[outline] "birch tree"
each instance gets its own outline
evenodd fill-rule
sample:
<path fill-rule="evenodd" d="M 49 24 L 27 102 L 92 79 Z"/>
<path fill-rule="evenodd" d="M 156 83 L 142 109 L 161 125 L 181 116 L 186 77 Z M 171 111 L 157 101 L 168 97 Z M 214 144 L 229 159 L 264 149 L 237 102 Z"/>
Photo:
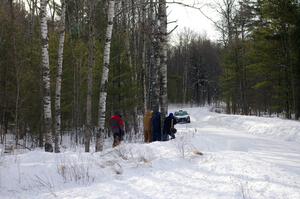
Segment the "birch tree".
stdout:
<path fill-rule="evenodd" d="M 40 16 L 41 30 L 42 60 L 41 64 L 43 73 L 42 75 L 43 85 L 43 100 L 44 116 L 44 120 L 45 126 L 44 124 L 45 144 L 45 151 L 48 152 L 53 152 L 53 147 L 52 132 L 51 128 L 52 124 L 51 100 L 50 89 L 50 74 L 49 59 L 49 55 L 48 48 L 49 48 L 47 19 L 47 0 L 40 0 Z"/>
<path fill-rule="evenodd" d="M 159 68 L 160 64 L 159 47 L 159 35 L 158 22 L 156 12 L 156 7 L 153 1 L 154 0 L 150 0 L 150 10 L 151 30 L 151 40 L 152 50 L 150 60 L 151 58 L 150 63 L 151 63 L 150 67 L 152 67 L 150 84 L 152 92 L 150 97 L 151 109 L 154 111 L 159 111 L 159 96 L 160 92 L 159 83 Z"/>
<path fill-rule="evenodd" d="M 55 152 L 58 153 L 59 151 L 59 136 L 61 132 L 61 84 L 62 80 L 63 60 L 64 45 L 65 37 L 65 10 L 66 5 L 65 4 L 65 0 L 61 0 L 61 17 L 59 27 L 59 38 L 58 57 L 57 73 L 56 82 L 56 93 L 55 102 L 56 120 L 55 137 L 54 141 L 55 145 Z"/>
<path fill-rule="evenodd" d="M 160 41 L 159 45 L 160 69 L 160 104 L 162 116 L 162 124 L 164 120 L 164 119 L 168 112 L 168 105 L 167 84 L 167 46 L 168 48 L 167 43 L 168 43 L 167 38 L 167 19 L 166 4 L 166 0 L 159 0 L 159 11 L 158 11 L 160 26 L 160 36 L 159 41 Z"/>
<path fill-rule="evenodd" d="M 103 150 L 103 146 L 105 129 L 106 106 L 107 93 L 108 87 L 108 79 L 110 60 L 110 55 L 111 43 L 113 28 L 115 1 L 113 0 L 109 0 L 108 11 L 108 20 L 106 32 L 105 44 L 104 48 L 102 76 L 100 88 L 99 104 L 98 117 L 98 130 L 96 136 L 96 152 L 99 151 Z"/>

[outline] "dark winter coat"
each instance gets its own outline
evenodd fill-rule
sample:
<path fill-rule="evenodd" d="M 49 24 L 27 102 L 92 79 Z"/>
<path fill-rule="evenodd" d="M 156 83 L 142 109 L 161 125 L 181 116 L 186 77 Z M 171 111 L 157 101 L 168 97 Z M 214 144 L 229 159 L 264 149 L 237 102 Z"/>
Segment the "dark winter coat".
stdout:
<path fill-rule="evenodd" d="M 171 112 L 168 117 L 165 118 L 164 122 L 164 126 L 163 130 L 165 139 L 168 140 L 168 135 L 169 135 L 173 138 L 175 138 L 174 132 L 171 131 L 171 128 L 174 128 L 174 126 L 177 122 L 173 114 Z M 172 124 L 173 121 L 173 126 Z"/>
<path fill-rule="evenodd" d="M 161 141 L 161 116 L 160 112 L 156 112 L 153 114 L 152 121 L 152 133 L 153 139 L 151 140 L 156 141 Z"/>

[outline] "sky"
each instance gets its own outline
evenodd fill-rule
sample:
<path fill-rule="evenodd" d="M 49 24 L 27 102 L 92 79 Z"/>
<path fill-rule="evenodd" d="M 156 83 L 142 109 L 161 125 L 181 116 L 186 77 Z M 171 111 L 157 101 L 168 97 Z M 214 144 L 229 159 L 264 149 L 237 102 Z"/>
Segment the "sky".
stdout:
<path fill-rule="evenodd" d="M 199 34 L 205 35 L 209 38 L 215 41 L 219 38 L 219 34 L 216 28 L 212 22 L 208 19 L 197 9 L 187 7 L 174 3 L 169 3 L 167 13 L 168 11 L 168 22 L 175 21 L 177 23 L 172 23 L 167 26 L 170 32 L 177 24 L 178 26 L 176 29 L 171 35 L 170 41 L 176 43 L 176 38 L 179 36 L 177 35 L 185 29 L 183 28 L 188 28 Z M 167 2 L 181 2 L 185 4 L 199 8 L 203 11 L 203 13 L 214 21 L 218 21 L 219 17 L 216 11 L 212 8 L 219 0 L 167 0 Z M 59 3 L 61 0 L 55 0 Z"/>
<path fill-rule="evenodd" d="M 188 28 L 198 33 L 205 35 L 209 38 L 213 40 L 218 40 L 219 34 L 214 24 L 202 14 L 199 10 L 182 6 L 183 5 L 173 4 L 173 3 L 168 5 L 168 22 L 174 21 L 178 21 L 175 23 L 171 23 L 168 28 L 170 32 L 176 25 L 178 25 L 177 29 L 173 32 L 171 36 L 171 40 L 176 40 L 176 36 L 186 28 Z M 214 21 L 218 21 L 219 19 L 218 13 L 212 8 L 215 4 L 215 0 L 176 0 L 186 4 L 193 5 L 200 8 L 210 18 Z M 171 0 L 168 1 L 171 2 Z"/>

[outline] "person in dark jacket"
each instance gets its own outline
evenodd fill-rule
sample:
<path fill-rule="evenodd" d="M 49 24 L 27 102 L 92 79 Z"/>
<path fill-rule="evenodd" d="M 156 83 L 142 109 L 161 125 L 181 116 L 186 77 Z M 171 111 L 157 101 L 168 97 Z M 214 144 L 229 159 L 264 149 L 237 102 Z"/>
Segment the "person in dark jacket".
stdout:
<path fill-rule="evenodd" d="M 152 141 L 161 141 L 161 113 L 157 111 L 156 110 L 153 114 L 152 121 L 152 139 L 153 137 Z"/>
<path fill-rule="evenodd" d="M 170 134 L 172 140 L 173 139 L 175 138 L 176 128 L 175 130 L 174 126 L 177 122 L 175 117 L 174 117 L 173 113 L 170 113 L 168 117 L 166 117 L 164 121 L 163 136 L 164 140 L 162 141 L 166 141 L 169 140 L 169 136 Z"/>
<path fill-rule="evenodd" d="M 123 140 L 124 134 L 124 130 L 125 124 L 121 117 L 121 115 L 117 113 L 111 117 L 109 123 L 110 121 L 111 132 L 112 130 L 114 140 L 113 143 L 113 147 L 115 147 L 119 145 Z"/>

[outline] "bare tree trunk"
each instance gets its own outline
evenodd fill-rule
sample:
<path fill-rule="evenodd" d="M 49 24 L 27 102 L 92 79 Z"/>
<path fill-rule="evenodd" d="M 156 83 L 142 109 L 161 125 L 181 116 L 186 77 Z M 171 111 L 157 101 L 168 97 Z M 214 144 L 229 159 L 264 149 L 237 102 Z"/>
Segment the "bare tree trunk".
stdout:
<path fill-rule="evenodd" d="M 98 119 L 99 119 L 98 124 L 98 131 L 96 137 L 96 152 L 99 151 L 103 150 L 104 140 L 105 128 L 106 106 L 107 93 L 109 68 L 110 60 L 110 52 L 112 35 L 113 29 L 114 9 L 115 5 L 115 1 L 113 0 L 109 0 L 108 15 L 108 21 L 106 33 L 105 45 L 104 49 L 103 68 L 102 77 L 101 81 L 100 90 L 99 104 Z"/>
<path fill-rule="evenodd" d="M 187 75 L 188 77 L 187 73 L 188 75 L 187 69 L 188 71 L 187 66 L 187 64 L 184 64 L 183 68 L 184 66 L 183 77 L 182 81 L 183 89 L 183 101 L 182 99 L 183 104 L 186 104 L 187 102 L 187 86 L 188 88 L 187 81 Z"/>
<path fill-rule="evenodd" d="M 147 78 L 146 71 L 147 73 L 146 62 L 146 32 L 145 34 L 146 28 L 146 5 L 143 6 L 142 11 L 142 53 L 141 51 L 142 57 L 142 71 L 143 89 L 143 99 L 144 113 L 146 113 L 149 107 L 147 106 L 148 104 L 147 91 L 146 76 Z M 142 3 L 144 4 L 145 2 L 145 0 L 143 0 Z"/>
<path fill-rule="evenodd" d="M 131 84 L 134 85 L 137 81 L 136 63 L 137 53 L 136 49 L 137 49 L 136 43 L 135 30 L 135 14 L 134 1 L 131 0 L 131 5 L 129 1 L 126 4 L 125 0 L 123 0 L 122 3 L 122 7 L 124 8 L 129 5 L 131 6 L 131 13 L 127 13 L 129 14 L 127 15 L 124 13 L 122 17 L 123 18 L 124 34 L 126 38 L 125 39 L 125 44 L 126 54 L 128 61 L 129 66 L 132 74 L 131 79 Z M 132 115 L 133 113 L 133 125 L 134 133 L 137 134 L 138 132 L 137 110 L 137 105 L 135 104 L 133 108 Z M 133 41 L 133 48 L 135 49 L 133 55 L 132 52 L 130 42 L 130 28 L 132 29 Z M 137 99 L 136 96 L 133 96 L 133 100 L 137 103 Z M 132 21 L 130 21 L 130 17 L 132 17 Z"/>
<path fill-rule="evenodd" d="M 13 4 L 13 0 L 11 0 L 9 1 L 11 20 L 11 28 L 12 26 L 11 33 L 11 40 L 13 47 L 13 58 L 12 63 L 15 70 L 16 80 L 16 92 L 15 111 L 15 142 L 16 146 L 18 145 L 19 137 L 20 137 L 19 133 L 19 109 L 20 91 L 20 69 L 17 63 L 17 51 L 16 42 L 15 23 L 15 16 Z"/>
<path fill-rule="evenodd" d="M 151 105 L 151 109 L 154 111 L 159 111 L 159 98 L 160 94 L 159 81 L 159 68 L 160 64 L 159 47 L 159 33 L 158 26 L 157 15 L 155 14 L 156 10 L 153 0 L 151 0 L 150 3 L 150 7 L 151 27 L 151 41 L 153 49 L 153 55 L 151 54 L 154 64 L 151 66 L 153 67 L 152 74 L 152 78 L 151 76 L 152 81 L 151 83 L 152 88 Z"/>
<path fill-rule="evenodd" d="M 149 3 L 149 8 L 147 14 L 148 15 L 147 22 L 148 27 L 150 31 L 149 30 L 148 37 L 149 43 L 149 47 L 147 51 L 147 58 L 148 60 L 147 65 L 146 78 L 147 82 L 147 86 L 149 91 L 147 94 L 147 103 L 148 101 L 147 107 L 151 110 L 153 110 L 153 105 L 154 85 L 153 80 L 154 80 L 153 76 L 154 70 L 154 62 L 155 64 L 154 55 L 154 23 L 153 25 L 154 5 L 153 0 L 150 0 Z"/>
<path fill-rule="evenodd" d="M 19 109 L 20 93 L 20 82 L 19 71 L 20 73 L 18 66 L 16 66 L 16 95 L 15 112 L 15 125 L 16 141 L 15 139 L 16 143 L 16 147 L 18 144 L 19 138 L 20 138 L 19 121 Z"/>
<path fill-rule="evenodd" d="M 50 73 L 49 60 L 48 43 L 48 39 L 47 14 L 47 10 L 46 8 L 47 4 L 47 0 L 40 0 L 40 4 L 41 30 L 42 53 L 42 58 L 43 80 L 43 85 L 44 90 L 43 95 L 44 117 L 44 121 L 45 125 L 44 127 L 45 135 L 45 151 L 48 152 L 53 152 L 53 148 L 52 143 L 53 145 L 52 134 L 52 119 L 51 104 L 50 83 Z"/>
<path fill-rule="evenodd" d="M 166 0 L 159 0 L 159 12 L 158 12 L 160 24 L 160 40 L 159 38 L 160 44 L 160 104 L 162 116 L 162 124 L 168 112 L 168 105 L 167 84 L 167 35 L 167 15 Z"/>
<path fill-rule="evenodd" d="M 3 104 L 1 112 L 0 130 L 1 132 L 1 144 L 4 144 L 5 137 L 7 130 L 6 120 L 7 104 L 7 84 L 8 74 L 7 76 L 8 70 L 8 66 L 5 65 L 4 67 L 4 71 L 1 75 L 1 80 L 2 80 L 1 84 L 2 94 L 0 100 L 1 100 L 1 104 Z"/>
<path fill-rule="evenodd" d="M 39 87 L 40 99 L 40 116 L 39 120 L 40 122 L 39 135 L 39 139 L 38 144 L 41 149 L 44 145 L 44 124 L 45 126 L 44 121 L 44 112 L 43 108 L 44 104 L 42 96 L 43 96 L 43 83 L 42 76 L 43 78 L 42 72 L 42 68 L 40 71 L 40 83 Z"/>
<path fill-rule="evenodd" d="M 131 21 L 132 25 L 131 29 L 132 28 L 133 46 L 133 55 L 132 64 L 133 78 L 132 76 L 133 83 L 136 83 L 138 78 L 137 72 L 137 68 L 138 50 L 138 41 L 136 27 L 136 19 L 135 21 L 136 16 L 135 9 L 136 9 L 134 3 L 136 2 L 133 0 L 131 0 L 131 5 L 132 11 L 131 15 L 132 20 Z M 134 133 L 137 134 L 138 132 L 138 114 L 137 95 L 138 95 L 137 93 L 134 97 L 135 104 L 133 110 L 133 121 Z M 128 36 L 128 40 L 129 42 L 129 38 Z M 129 49 L 130 51 L 130 47 L 129 45 Z"/>
<path fill-rule="evenodd" d="M 242 87 L 241 91 L 242 97 L 241 95 L 243 110 L 243 114 L 248 115 L 249 115 L 248 101 L 247 88 L 247 73 L 245 65 L 245 53 L 246 55 L 244 43 L 245 43 L 245 27 L 244 29 L 245 24 L 242 24 L 241 33 L 241 39 L 242 43 L 241 50 L 242 55 L 241 56 L 241 67 L 242 79 L 242 83 L 241 81 Z"/>
<path fill-rule="evenodd" d="M 89 47 L 88 68 L 88 78 L 87 82 L 88 82 L 87 100 L 86 109 L 86 118 L 85 139 L 85 152 L 89 152 L 90 150 L 90 143 L 92 127 L 92 106 L 93 78 L 93 68 L 95 64 L 95 58 L 94 54 L 95 48 L 95 39 L 94 26 L 95 6 L 95 2 L 94 0 L 90 0 L 88 4 L 89 8 Z"/>
<path fill-rule="evenodd" d="M 49 26 L 50 31 L 53 32 L 54 32 L 55 22 L 56 6 L 55 0 L 51 0 L 53 1 L 51 3 L 50 0 L 48 0 L 48 3 L 49 7 L 48 5 L 50 15 L 51 17 L 51 22 Z"/>
<path fill-rule="evenodd" d="M 59 136 L 61 133 L 61 84 L 62 80 L 63 60 L 64 45 L 65 37 L 65 11 L 66 9 L 65 0 L 61 0 L 61 8 L 62 10 L 60 23 L 59 28 L 59 38 L 58 57 L 57 73 L 56 84 L 56 95 L 55 102 L 56 120 L 55 137 L 54 141 L 55 147 L 55 153 L 59 153 L 60 152 L 59 145 Z"/>
<path fill-rule="evenodd" d="M 82 117 L 81 110 L 82 112 L 81 101 L 81 87 L 82 81 L 81 72 L 83 65 L 83 59 L 81 56 L 78 63 L 77 73 L 78 75 L 77 85 L 76 87 L 77 91 L 76 95 L 77 105 L 77 121 L 76 138 L 76 144 L 83 144 L 82 139 L 82 134 L 83 136 L 82 129 L 82 120 L 81 115 Z"/>

